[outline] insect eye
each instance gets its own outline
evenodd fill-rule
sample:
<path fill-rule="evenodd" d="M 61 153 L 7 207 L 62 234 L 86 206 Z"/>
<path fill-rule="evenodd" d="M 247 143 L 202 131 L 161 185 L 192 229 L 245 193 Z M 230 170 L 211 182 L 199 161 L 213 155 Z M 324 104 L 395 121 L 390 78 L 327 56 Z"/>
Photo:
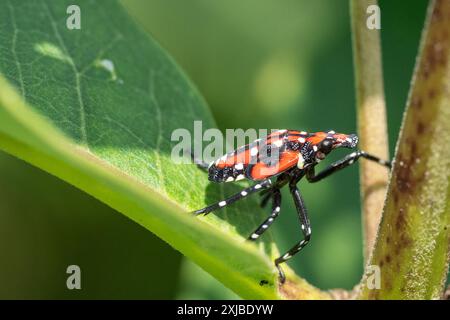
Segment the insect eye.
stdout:
<path fill-rule="evenodd" d="M 326 139 L 321 142 L 320 149 L 323 153 L 328 154 L 330 152 L 331 152 L 333 145 L 333 141 Z"/>

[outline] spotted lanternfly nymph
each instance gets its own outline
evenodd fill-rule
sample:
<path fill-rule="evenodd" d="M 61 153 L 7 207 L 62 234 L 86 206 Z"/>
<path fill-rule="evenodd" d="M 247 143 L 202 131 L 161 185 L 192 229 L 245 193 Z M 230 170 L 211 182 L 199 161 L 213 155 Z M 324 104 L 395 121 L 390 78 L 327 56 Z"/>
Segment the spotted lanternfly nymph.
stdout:
<path fill-rule="evenodd" d="M 193 212 L 197 214 L 206 214 L 229 205 L 254 193 L 260 192 L 264 195 L 261 204 L 264 208 L 268 201 L 272 199 L 272 207 L 270 216 L 247 238 L 252 241 L 258 239 L 270 226 L 280 213 L 281 203 L 281 194 L 280 190 L 283 186 L 288 185 L 299 217 L 304 238 L 284 254 L 275 260 L 275 264 L 279 271 L 280 281 L 284 283 L 285 277 L 279 265 L 288 260 L 302 249 L 310 241 L 311 229 L 306 207 L 297 185 L 304 176 L 311 183 L 316 182 L 352 164 L 361 157 L 390 168 L 391 163 L 369 154 L 358 150 L 335 162 L 319 173 L 315 174 L 315 166 L 333 150 L 337 148 L 355 148 L 358 142 L 358 137 L 354 134 L 342 134 L 332 131 L 311 133 L 293 130 L 278 130 L 265 137 L 227 154 L 210 164 L 195 161 L 199 167 L 208 170 L 209 180 L 218 183 L 234 181 L 245 179 L 256 181 L 257 183 L 226 199 Z M 271 178 L 276 178 L 273 183 Z"/>

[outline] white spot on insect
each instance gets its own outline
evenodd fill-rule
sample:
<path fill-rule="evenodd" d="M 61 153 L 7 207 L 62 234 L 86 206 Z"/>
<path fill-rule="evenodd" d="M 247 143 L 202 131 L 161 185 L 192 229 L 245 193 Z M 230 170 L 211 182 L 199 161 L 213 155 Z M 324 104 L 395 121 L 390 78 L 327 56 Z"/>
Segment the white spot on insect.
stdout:
<path fill-rule="evenodd" d="M 303 169 L 304 167 L 305 162 L 303 157 L 300 153 L 299 155 L 298 162 L 297 161 L 297 166 L 299 169 Z"/>
<path fill-rule="evenodd" d="M 242 170 L 244 166 L 243 165 L 242 163 L 239 163 L 235 165 L 235 169 L 238 170 Z"/>
<path fill-rule="evenodd" d="M 312 228 L 308 227 L 308 233 L 311 234 L 311 229 Z"/>
<path fill-rule="evenodd" d="M 305 143 L 306 142 L 305 138 L 301 137 L 299 137 L 298 140 L 300 143 Z"/>
<path fill-rule="evenodd" d="M 300 134 L 303 135 L 307 135 L 307 132 L 303 131 L 301 131 Z"/>
<path fill-rule="evenodd" d="M 269 218 L 268 221 L 269 222 L 273 222 L 274 219 L 273 218 Z"/>
<path fill-rule="evenodd" d="M 227 178 L 226 181 L 227 182 L 235 181 L 233 180 L 235 179 L 231 176 Z"/>
<path fill-rule="evenodd" d="M 329 134 L 335 134 L 335 131 L 333 130 L 328 131 Z"/>
<path fill-rule="evenodd" d="M 221 207 L 225 206 L 226 205 L 226 201 L 221 201 L 221 203 L 220 201 L 218 205 Z"/>
<path fill-rule="evenodd" d="M 275 212 L 280 212 L 280 207 L 279 206 L 275 208 Z"/>
<path fill-rule="evenodd" d="M 353 164 L 354 162 L 353 158 L 352 160 L 349 161 L 349 165 Z"/>
<path fill-rule="evenodd" d="M 319 151 L 318 150 L 318 147 L 317 146 L 313 146 L 314 153 L 315 152 Z"/>
<path fill-rule="evenodd" d="M 248 194 L 245 190 L 241 192 L 241 195 L 245 197 L 245 196 L 249 195 Z"/>
<path fill-rule="evenodd" d="M 268 227 L 269 226 L 265 224 L 263 225 L 262 226 L 263 229 L 267 229 Z"/>
<path fill-rule="evenodd" d="M 291 256 L 289 253 L 286 253 L 285 256 L 284 254 L 282 258 L 285 260 L 289 259 Z"/>
<path fill-rule="evenodd" d="M 236 177 L 235 181 L 236 180 L 237 181 L 242 180 L 246 177 L 242 174 L 240 174 Z"/>
<path fill-rule="evenodd" d="M 260 184 L 256 184 L 254 187 L 254 189 L 256 189 L 257 190 L 261 188 L 261 185 Z"/>
<path fill-rule="evenodd" d="M 346 141 L 350 143 L 352 142 L 352 139 L 350 138 L 346 138 Z"/>
<path fill-rule="evenodd" d="M 283 145 L 283 141 L 278 139 L 279 140 L 273 141 L 275 142 L 271 143 L 277 147 L 281 147 Z"/>
<path fill-rule="evenodd" d="M 305 228 L 305 225 L 303 223 L 301 226 L 302 230 L 306 229 Z"/>
<path fill-rule="evenodd" d="M 357 155 L 356 152 L 354 152 L 350 154 L 350 157 L 355 157 Z"/>
<path fill-rule="evenodd" d="M 251 156 L 256 156 L 258 153 L 258 148 L 256 147 L 252 147 L 254 148 L 251 148 L 250 152 Z"/>
<path fill-rule="evenodd" d="M 287 130 L 285 129 L 281 129 L 283 130 L 279 130 L 278 133 L 281 134 L 287 132 Z"/>
<path fill-rule="evenodd" d="M 260 236 L 258 234 L 254 233 L 251 235 L 251 239 L 256 239 Z"/>

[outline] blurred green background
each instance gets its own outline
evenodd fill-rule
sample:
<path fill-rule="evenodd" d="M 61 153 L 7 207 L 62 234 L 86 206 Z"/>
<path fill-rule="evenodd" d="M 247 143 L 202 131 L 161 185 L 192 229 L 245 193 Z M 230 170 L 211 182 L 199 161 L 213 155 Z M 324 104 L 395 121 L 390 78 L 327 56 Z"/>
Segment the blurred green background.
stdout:
<path fill-rule="evenodd" d="M 140 25 L 162 44 L 182 67 L 206 99 L 220 128 L 288 128 L 315 131 L 331 129 L 343 132 L 355 132 L 355 100 L 348 1 L 344 0 L 245 0 L 122 0 L 123 4 Z M 95 199 L 57 179 L 10 156 L 0 152 L 0 298 L 232 298 L 236 296 L 161 240 Z M 311 216 L 313 231 L 312 241 L 299 256 L 289 262 L 292 267 L 314 285 L 324 289 L 336 287 L 350 289 L 359 281 L 363 267 L 358 170 L 356 166 L 317 184 L 300 183 Z M 427 1 L 382 0 L 380 4 L 382 15 L 382 38 L 385 90 L 388 110 L 391 155 L 394 148 L 405 104 L 426 9 Z M 300 238 L 300 232 L 292 203 L 286 195 L 281 216 L 272 229 L 282 252 Z M 65 286 L 66 268 L 71 264 L 80 265 L 82 273 L 82 290 L 68 291 Z M 333 160 L 343 155 L 343 151 L 332 155 Z"/>

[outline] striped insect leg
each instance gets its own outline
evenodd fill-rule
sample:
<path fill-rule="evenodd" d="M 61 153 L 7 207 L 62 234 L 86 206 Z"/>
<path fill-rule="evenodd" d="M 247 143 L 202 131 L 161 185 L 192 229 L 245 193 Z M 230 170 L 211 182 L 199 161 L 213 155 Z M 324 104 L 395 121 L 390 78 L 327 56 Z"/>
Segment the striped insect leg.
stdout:
<path fill-rule="evenodd" d="M 270 187 L 272 182 L 269 180 L 263 180 L 263 181 L 245 189 L 238 193 L 233 195 L 226 199 L 213 204 L 201 209 L 195 211 L 192 213 L 196 215 L 203 214 L 207 214 L 213 211 L 220 209 L 233 203 L 246 197 L 251 194 L 261 191 Z"/>
<path fill-rule="evenodd" d="M 368 160 L 372 161 L 389 168 L 391 167 L 391 162 L 383 160 L 375 156 L 368 154 L 363 151 L 356 151 L 337 161 L 333 163 L 322 171 L 317 174 L 314 173 L 314 167 L 307 171 L 307 180 L 312 183 L 317 182 L 329 176 L 334 173 L 351 165 L 357 161 L 358 159 L 362 157 Z"/>
<path fill-rule="evenodd" d="M 271 214 L 253 233 L 249 236 L 248 240 L 255 240 L 259 238 L 272 224 L 277 217 L 279 216 L 281 203 L 281 193 L 279 189 L 274 189 L 270 195 L 271 195 L 273 199 L 272 210 Z"/>
<path fill-rule="evenodd" d="M 281 283 L 285 282 L 285 277 L 283 272 L 279 265 L 284 262 L 285 262 L 291 258 L 307 245 L 309 243 L 311 235 L 311 230 L 310 223 L 306 207 L 299 191 L 296 185 L 296 181 L 294 181 L 289 184 L 291 194 L 293 198 L 295 205 L 299 218 L 304 239 L 295 244 L 291 249 L 286 252 L 286 253 L 275 260 L 275 264 L 278 269 Z"/>

